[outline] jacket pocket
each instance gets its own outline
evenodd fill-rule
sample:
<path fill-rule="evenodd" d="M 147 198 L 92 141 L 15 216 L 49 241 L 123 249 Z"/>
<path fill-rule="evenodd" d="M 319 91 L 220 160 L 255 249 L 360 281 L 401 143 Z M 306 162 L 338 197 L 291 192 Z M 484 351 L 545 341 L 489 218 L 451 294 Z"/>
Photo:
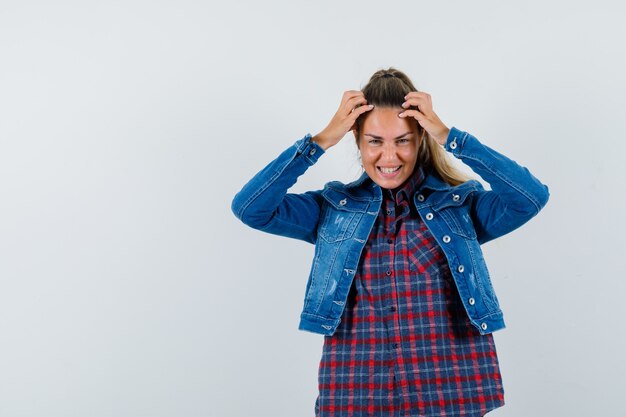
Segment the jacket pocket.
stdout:
<path fill-rule="evenodd" d="M 454 233 L 468 239 L 476 239 L 477 237 L 475 229 L 467 208 L 461 207 L 457 208 L 453 207 L 448 208 L 440 211 L 439 214 L 443 219 L 451 230 Z"/>
<path fill-rule="evenodd" d="M 469 212 L 471 205 L 471 189 L 466 189 L 460 192 L 451 192 L 432 207 L 443 219 L 452 232 L 469 239 L 476 239 L 477 235 Z"/>
<path fill-rule="evenodd" d="M 321 216 L 321 221 L 318 227 L 318 236 L 328 243 L 333 243 L 345 240 L 352 237 L 357 226 L 368 206 L 368 202 L 355 200 L 349 198 L 345 195 L 333 189 L 329 188 L 324 190 L 323 195 L 325 201 L 322 207 Z"/>

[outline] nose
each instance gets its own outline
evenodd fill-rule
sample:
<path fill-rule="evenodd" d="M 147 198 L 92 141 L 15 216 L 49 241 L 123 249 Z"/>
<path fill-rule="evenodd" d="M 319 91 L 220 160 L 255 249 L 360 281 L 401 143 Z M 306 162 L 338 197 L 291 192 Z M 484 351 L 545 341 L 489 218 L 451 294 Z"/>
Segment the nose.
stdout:
<path fill-rule="evenodd" d="M 383 161 L 395 161 L 397 156 L 396 148 L 395 143 L 386 143 L 383 147 L 381 157 Z"/>

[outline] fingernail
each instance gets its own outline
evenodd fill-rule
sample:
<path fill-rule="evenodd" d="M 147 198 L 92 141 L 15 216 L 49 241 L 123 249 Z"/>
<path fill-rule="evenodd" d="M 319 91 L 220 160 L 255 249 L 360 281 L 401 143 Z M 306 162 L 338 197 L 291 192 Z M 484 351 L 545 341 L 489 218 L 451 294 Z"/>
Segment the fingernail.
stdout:
<path fill-rule="evenodd" d="M 399 117 L 403 117 L 404 116 L 404 112 L 402 112 L 398 114 Z"/>
<path fill-rule="evenodd" d="M 369 107 L 372 108 L 375 106 L 372 104 L 370 104 Z"/>

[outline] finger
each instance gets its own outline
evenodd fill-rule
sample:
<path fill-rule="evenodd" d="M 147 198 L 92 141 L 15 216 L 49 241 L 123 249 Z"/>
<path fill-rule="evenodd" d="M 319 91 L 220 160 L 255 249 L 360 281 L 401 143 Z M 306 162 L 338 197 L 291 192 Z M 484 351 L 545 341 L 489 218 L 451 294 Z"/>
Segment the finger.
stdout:
<path fill-rule="evenodd" d="M 349 101 L 355 98 L 361 97 L 365 97 L 362 91 L 356 90 L 349 90 L 344 92 L 342 99 L 342 106 L 346 104 Z"/>
<path fill-rule="evenodd" d="M 432 117 L 434 114 L 434 112 L 430 104 L 430 103 L 423 101 L 416 101 L 416 102 L 405 104 L 404 103 L 402 107 L 407 110 L 415 110 L 426 116 Z"/>
<path fill-rule="evenodd" d="M 352 96 L 349 97 L 346 101 L 346 103 L 357 103 L 366 101 L 364 94 L 362 92 L 358 92 L 361 94 L 356 94 Z"/>
<path fill-rule="evenodd" d="M 362 114 L 373 109 L 375 105 L 362 105 L 357 107 L 352 110 L 350 115 L 349 116 L 353 118 L 355 120 Z"/>
<path fill-rule="evenodd" d="M 366 104 L 368 102 L 367 101 L 364 96 L 360 97 L 354 97 L 347 102 L 346 101 L 345 109 L 349 111 L 347 112 L 352 112 L 356 109 Z"/>
<path fill-rule="evenodd" d="M 429 93 L 419 92 L 410 92 L 403 98 L 408 101 L 416 101 L 421 102 L 432 103 L 432 98 Z"/>
<path fill-rule="evenodd" d="M 405 103 L 408 102 L 412 103 L 419 102 L 428 102 L 428 98 L 423 96 L 410 95 L 406 95 L 408 96 L 405 96 Z"/>
<path fill-rule="evenodd" d="M 374 107 L 374 105 L 364 105 L 353 109 L 353 110 L 348 116 L 348 120 L 351 124 L 351 126 L 349 130 L 352 130 L 356 137 L 357 122 L 356 124 L 356 122 L 360 115 L 361 115 L 366 112 L 371 111 Z"/>
<path fill-rule="evenodd" d="M 348 96 L 351 97 L 355 95 L 363 94 L 364 93 L 360 90 L 347 90 L 345 91 L 344 92 L 344 96 Z"/>
<path fill-rule="evenodd" d="M 417 110 L 406 110 L 402 112 L 397 115 L 402 118 L 411 117 L 415 118 L 418 122 L 424 121 L 428 119 L 426 117 L 424 114 Z"/>
<path fill-rule="evenodd" d="M 407 96 L 404 103 L 403 101 L 402 107 L 407 108 L 411 106 L 412 105 L 426 108 L 427 107 L 431 107 L 431 103 L 428 97 L 420 96 Z"/>
<path fill-rule="evenodd" d="M 411 91 L 405 96 L 405 100 L 407 98 L 423 98 L 430 99 L 430 94 L 424 92 L 412 91 Z"/>

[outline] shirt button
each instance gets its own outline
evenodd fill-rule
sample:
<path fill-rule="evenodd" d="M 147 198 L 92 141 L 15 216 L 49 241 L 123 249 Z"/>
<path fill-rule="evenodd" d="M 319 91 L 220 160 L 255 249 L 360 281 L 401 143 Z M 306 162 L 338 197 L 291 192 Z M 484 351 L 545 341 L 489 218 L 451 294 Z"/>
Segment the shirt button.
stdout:
<path fill-rule="evenodd" d="M 388 239 L 387 242 L 388 244 L 392 244 L 393 242 L 393 240 L 392 239 Z"/>
<path fill-rule="evenodd" d="M 393 346 L 393 348 L 398 348 L 399 346 L 399 344 L 398 343 L 394 343 Z"/>
<path fill-rule="evenodd" d="M 397 311 L 396 310 L 396 307 L 395 306 L 392 306 L 388 309 L 393 312 Z"/>
<path fill-rule="evenodd" d="M 481 327 L 484 331 L 485 330 L 487 329 L 487 325 L 484 321 L 481 325 Z"/>
<path fill-rule="evenodd" d="M 450 236 L 446 235 L 444 236 L 443 237 L 443 242 L 445 243 L 449 243 L 451 240 Z"/>
<path fill-rule="evenodd" d="M 314 155 L 316 153 L 316 149 L 314 148 L 312 149 L 311 149 L 309 153 L 310 155 Z"/>
<path fill-rule="evenodd" d="M 458 194 L 453 194 L 453 201 L 459 201 L 460 197 Z"/>
<path fill-rule="evenodd" d="M 421 202 L 424 201 L 425 198 L 424 195 L 420 194 L 417 195 L 417 200 Z"/>
<path fill-rule="evenodd" d="M 456 139 L 455 137 L 452 142 L 450 144 L 450 148 L 452 149 L 456 149 L 457 146 Z"/>
<path fill-rule="evenodd" d="M 386 210 L 386 214 L 389 215 L 393 214 L 392 213 L 392 210 Z"/>
<path fill-rule="evenodd" d="M 392 273 L 391 269 L 390 271 L 389 269 L 387 272 L 386 270 L 386 275 L 390 276 Z"/>
<path fill-rule="evenodd" d="M 343 205 L 347 204 L 347 199 L 342 199 L 344 200 L 339 201 L 339 205 L 343 206 Z"/>
<path fill-rule="evenodd" d="M 464 271 L 464 267 L 463 265 L 459 265 L 458 268 L 458 272 L 463 273 Z"/>
<path fill-rule="evenodd" d="M 470 297 L 468 301 L 470 305 L 474 305 L 475 303 L 475 302 L 474 298 Z"/>
<path fill-rule="evenodd" d="M 426 219 L 428 220 L 432 220 L 434 216 L 432 213 L 427 213 L 426 215 Z"/>

